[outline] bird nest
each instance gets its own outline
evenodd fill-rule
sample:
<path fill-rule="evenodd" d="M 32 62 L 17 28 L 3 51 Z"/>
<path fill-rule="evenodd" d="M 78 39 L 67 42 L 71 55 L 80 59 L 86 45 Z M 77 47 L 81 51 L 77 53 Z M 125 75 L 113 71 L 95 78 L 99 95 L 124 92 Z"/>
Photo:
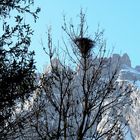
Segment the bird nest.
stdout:
<path fill-rule="evenodd" d="M 95 44 L 95 42 L 88 38 L 78 38 L 74 39 L 74 42 L 78 47 L 82 55 L 87 55 L 94 46 Z"/>

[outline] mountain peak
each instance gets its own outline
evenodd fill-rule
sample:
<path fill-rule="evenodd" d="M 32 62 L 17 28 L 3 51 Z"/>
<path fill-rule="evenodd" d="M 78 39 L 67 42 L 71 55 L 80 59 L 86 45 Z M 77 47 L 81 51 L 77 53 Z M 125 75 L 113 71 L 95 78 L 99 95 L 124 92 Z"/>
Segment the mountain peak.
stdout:
<path fill-rule="evenodd" d="M 126 65 L 130 67 L 131 67 L 131 61 L 127 53 L 124 53 L 123 56 L 122 55 L 120 62 L 121 60 L 121 65 Z"/>

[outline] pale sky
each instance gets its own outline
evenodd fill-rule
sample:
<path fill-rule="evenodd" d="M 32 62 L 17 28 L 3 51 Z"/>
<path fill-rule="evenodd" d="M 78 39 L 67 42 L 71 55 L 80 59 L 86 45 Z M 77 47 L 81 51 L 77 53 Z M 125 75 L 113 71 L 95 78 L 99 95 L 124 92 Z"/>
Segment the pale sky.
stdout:
<path fill-rule="evenodd" d="M 137 65 L 140 65 L 140 0 L 41 0 L 39 1 L 35 1 L 35 5 L 41 7 L 41 11 L 39 15 L 39 19 L 35 25 L 34 30 L 35 28 L 35 34 L 33 38 L 32 47 L 36 50 L 36 55 L 37 67 L 39 71 L 42 70 L 44 65 L 47 65 L 47 58 L 45 54 L 42 49 L 41 42 L 40 44 L 42 38 L 44 45 L 47 43 L 47 37 L 46 33 L 48 28 L 51 24 L 54 42 L 53 43 L 57 45 L 58 40 L 62 40 L 62 32 L 61 27 L 63 23 L 63 15 L 65 14 L 68 21 L 72 18 L 74 23 L 78 24 L 78 15 L 81 8 L 86 12 L 87 19 L 87 23 L 89 27 L 89 35 L 94 33 L 97 29 L 99 23 L 100 24 L 100 28 L 105 30 L 104 36 L 107 41 L 107 47 L 110 49 L 115 46 L 114 53 L 120 54 L 127 53 L 131 60 L 133 68 Z"/>

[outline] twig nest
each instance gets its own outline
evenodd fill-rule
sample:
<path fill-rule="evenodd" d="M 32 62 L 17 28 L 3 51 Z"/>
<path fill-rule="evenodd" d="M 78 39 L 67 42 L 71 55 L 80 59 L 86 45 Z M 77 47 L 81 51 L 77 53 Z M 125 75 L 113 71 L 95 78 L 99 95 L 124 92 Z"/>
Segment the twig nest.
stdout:
<path fill-rule="evenodd" d="M 75 40 L 74 38 L 74 42 L 78 47 L 79 49 L 82 54 L 83 55 L 87 55 L 90 51 L 92 48 L 93 46 L 94 48 L 95 42 L 88 38 L 76 38 Z"/>

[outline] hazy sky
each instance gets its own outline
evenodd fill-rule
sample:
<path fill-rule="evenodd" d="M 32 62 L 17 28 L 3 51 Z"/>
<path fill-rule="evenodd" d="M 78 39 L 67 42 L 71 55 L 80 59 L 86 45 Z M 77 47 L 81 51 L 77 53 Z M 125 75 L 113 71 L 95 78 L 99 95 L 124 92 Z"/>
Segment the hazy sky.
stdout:
<path fill-rule="evenodd" d="M 33 42 L 32 45 L 36 52 L 36 59 L 39 70 L 42 70 L 43 66 L 47 61 L 45 54 L 42 49 L 41 42 L 41 38 L 44 42 L 44 46 L 47 41 L 47 37 L 46 32 L 48 28 L 51 24 L 54 41 L 57 46 L 57 41 L 62 39 L 62 32 L 61 27 L 63 23 L 63 15 L 65 14 L 68 21 L 72 18 L 74 22 L 78 24 L 78 15 L 82 7 L 85 12 L 86 10 L 87 21 L 89 28 L 89 34 L 93 35 L 97 28 L 99 23 L 101 29 L 105 29 L 104 37 L 107 41 L 107 47 L 110 48 L 115 47 L 114 53 L 121 53 L 119 54 L 127 53 L 130 57 L 133 68 L 140 63 L 140 0 L 40 0 L 35 2 L 37 6 L 41 7 L 41 12 L 38 17 L 40 17 L 38 21 L 35 25 L 35 34 L 33 38 Z"/>

